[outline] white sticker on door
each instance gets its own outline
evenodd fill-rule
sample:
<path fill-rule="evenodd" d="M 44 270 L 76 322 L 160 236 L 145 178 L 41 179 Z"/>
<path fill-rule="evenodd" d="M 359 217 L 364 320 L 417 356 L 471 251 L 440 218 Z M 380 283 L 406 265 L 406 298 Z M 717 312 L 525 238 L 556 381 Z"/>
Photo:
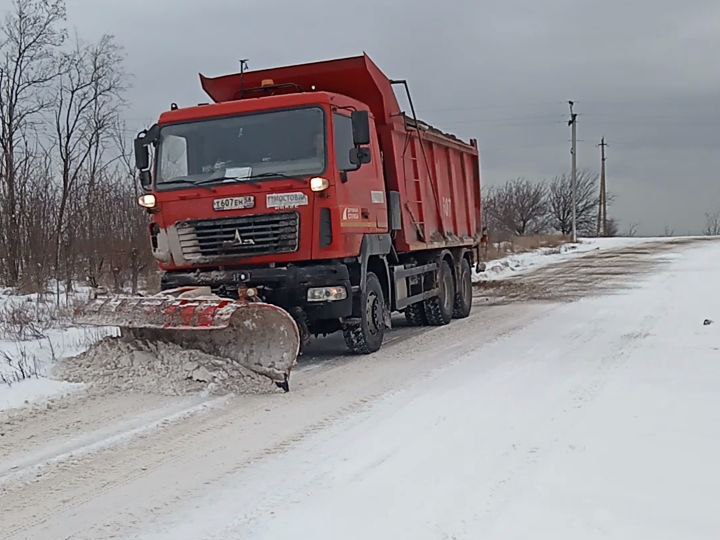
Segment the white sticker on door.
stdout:
<path fill-rule="evenodd" d="M 382 204 L 385 202 L 385 198 L 384 193 L 383 191 L 371 191 L 371 197 L 372 203 L 377 204 Z"/>

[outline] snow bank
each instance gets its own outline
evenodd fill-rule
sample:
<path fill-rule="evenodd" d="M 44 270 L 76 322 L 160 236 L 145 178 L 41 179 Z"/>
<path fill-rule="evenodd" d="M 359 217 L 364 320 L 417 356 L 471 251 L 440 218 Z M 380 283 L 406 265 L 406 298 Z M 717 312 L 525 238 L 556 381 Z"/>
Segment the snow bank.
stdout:
<path fill-rule="evenodd" d="M 646 238 L 581 238 L 577 244 L 568 243 L 557 247 L 548 247 L 508 256 L 487 262 L 483 272 L 473 272 L 473 282 L 496 280 L 503 279 L 552 264 L 558 263 L 570 258 L 596 251 L 605 250 L 619 249 L 643 243 L 660 240 L 660 238 Z"/>
<path fill-rule="evenodd" d="M 4 327 L 0 341 L 0 410 L 18 407 L 77 391 L 82 385 L 52 379 L 48 377 L 55 364 L 64 358 L 81 353 L 103 338 L 117 333 L 116 328 L 84 328 L 70 325 L 65 317 L 60 317 L 51 300 L 45 300 L 36 295 L 18 295 L 8 288 L 0 290 L 0 310 L 9 310 L 20 305 L 27 305 L 42 323 L 37 325 L 41 336 L 28 339 L 21 339 L 12 332 L 10 328 Z M 71 302 L 81 300 L 86 293 L 82 291 L 71 298 Z"/>
<path fill-rule="evenodd" d="M 58 381 L 42 377 L 26 379 L 11 385 L 4 385 L 0 386 L 0 411 L 9 409 L 22 407 L 35 402 L 42 402 L 51 398 L 55 398 L 66 395 L 81 389 L 85 385 L 79 384 L 75 384 L 64 381 Z"/>
<path fill-rule="evenodd" d="M 157 342 L 149 343 L 112 337 L 104 340 L 80 355 L 66 359 L 59 363 L 54 372 L 56 376 L 68 381 L 89 383 L 111 391 L 135 391 L 169 395 L 180 395 L 199 392 L 218 393 L 236 392 L 245 394 L 279 392 L 277 386 L 267 377 L 254 372 L 231 359 L 218 357 L 170 343 Z"/>

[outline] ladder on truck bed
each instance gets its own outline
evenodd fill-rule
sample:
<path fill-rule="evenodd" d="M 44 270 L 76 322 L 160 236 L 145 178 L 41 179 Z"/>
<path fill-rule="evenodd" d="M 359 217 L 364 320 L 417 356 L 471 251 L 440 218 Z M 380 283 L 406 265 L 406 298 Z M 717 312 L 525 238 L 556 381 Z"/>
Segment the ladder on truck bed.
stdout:
<path fill-rule="evenodd" d="M 406 118 L 406 128 L 407 144 L 410 148 L 410 176 L 408 176 L 406 168 L 404 167 L 406 189 L 410 187 L 407 194 L 408 198 L 405 205 L 421 241 L 428 242 L 426 235 L 426 218 L 425 203 L 423 195 L 423 181 L 420 176 L 420 162 L 421 157 L 427 170 L 427 181 L 430 186 L 436 210 L 437 226 L 440 233 L 445 237 L 445 228 L 443 222 L 440 203 L 437 190 L 435 175 L 427 156 L 423 139 L 420 122 Z M 413 137 L 411 133 L 412 128 L 417 132 L 417 138 Z M 416 205 L 416 216 L 410 205 Z M 422 156 L 418 155 L 417 145 L 419 145 Z"/>
<path fill-rule="evenodd" d="M 445 237 L 445 231 L 440 208 L 440 203 L 435 182 L 435 178 L 425 151 L 422 132 L 423 126 L 431 127 L 418 120 L 409 88 L 406 80 L 389 80 L 390 85 L 403 85 L 413 118 L 408 117 L 406 113 L 400 113 L 404 119 L 407 141 L 410 145 L 412 177 L 409 179 L 414 187 L 411 195 L 415 197 L 414 201 L 408 200 L 405 205 L 416 228 L 420 240 L 427 243 L 425 214 L 422 187 L 422 181 L 419 173 L 418 154 L 416 148 L 416 141 L 420 146 L 420 150 L 427 169 L 428 178 L 436 208 L 438 230 Z M 414 216 L 409 203 L 416 203 L 419 219 Z M 417 132 L 417 141 L 411 136 L 411 128 Z M 408 179 L 405 172 L 406 188 Z M 403 160 L 403 169 L 405 173 L 404 161 Z"/>
<path fill-rule="evenodd" d="M 406 186 L 406 190 L 409 182 L 412 189 L 407 193 L 406 207 L 417 232 L 419 239 L 424 242 L 426 241 L 425 234 L 425 214 L 423 202 L 422 182 L 420 178 L 420 173 L 415 141 L 408 132 L 408 141 L 410 148 L 411 175 L 408 179 L 407 173 L 405 174 Z M 417 215 L 415 215 L 411 206 L 415 204 Z"/>

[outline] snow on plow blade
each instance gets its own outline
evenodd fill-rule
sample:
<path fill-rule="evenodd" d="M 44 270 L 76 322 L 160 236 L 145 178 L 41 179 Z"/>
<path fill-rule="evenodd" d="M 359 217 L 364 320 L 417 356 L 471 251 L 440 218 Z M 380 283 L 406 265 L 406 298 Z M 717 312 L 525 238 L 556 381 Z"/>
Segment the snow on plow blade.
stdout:
<path fill-rule="evenodd" d="M 79 324 L 120 327 L 123 334 L 140 339 L 170 342 L 234 361 L 281 384 L 287 384 L 288 377 L 298 355 L 300 342 L 297 325 L 289 313 L 277 306 L 257 301 L 240 301 L 218 297 L 203 286 L 170 290 L 154 296 L 98 296 L 76 311 L 74 319 Z"/>

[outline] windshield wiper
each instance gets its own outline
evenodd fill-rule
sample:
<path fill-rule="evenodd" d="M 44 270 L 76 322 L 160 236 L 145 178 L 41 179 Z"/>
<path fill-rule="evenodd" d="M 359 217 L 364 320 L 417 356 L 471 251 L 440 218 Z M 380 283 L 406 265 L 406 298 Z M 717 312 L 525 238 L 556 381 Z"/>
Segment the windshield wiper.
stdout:
<path fill-rule="evenodd" d="M 201 182 L 191 180 L 187 179 L 175 178 L 177 179 L 167 180 L 159 183 L 162 184 L 181 183 L 194 185 L 195 186 L 210 190 L 210 191 L 214 191 L 210 186 L 206 186 Z"/>
<path fill-rule="evenodd" d="M 251 177 L 229 176 L 222 176 L 218 177 L 215 177 L 204 180 L 198 182 L 199 185 L 205 185 L 217 182 L 223 182 L 233 180 L 231 181 L 242 183 L 247 183 L 253 185 L 257 185 L 257 183 L 250 180 Z"/>
<path fill-rule="evenodd" d="M 194 183 L 198 185 L 207 186 L 208 184 L 219 183 L 229 181 L 233 181 L 239 183 L 245 183 L 257 186 L 259 183 L 253 180 L 264 178 L 281 178 L 301 180 L 295 177 L 283 173 L 275 172 L 267 172 L 254 175 L 246 176 L 223 176 L 215 177 L 195 182 Z"/>
<path fill-rule="evenodd" d="M 264 172 L 266 173 L 255 174 L 257 175 L 252 175 L 247 178 L 253 179 L 273 177 L 276 177 L 292 179 L 296 179 L 298 178 L 294 177 L 288 175 L 284 173 L 274 172 Z"/>

